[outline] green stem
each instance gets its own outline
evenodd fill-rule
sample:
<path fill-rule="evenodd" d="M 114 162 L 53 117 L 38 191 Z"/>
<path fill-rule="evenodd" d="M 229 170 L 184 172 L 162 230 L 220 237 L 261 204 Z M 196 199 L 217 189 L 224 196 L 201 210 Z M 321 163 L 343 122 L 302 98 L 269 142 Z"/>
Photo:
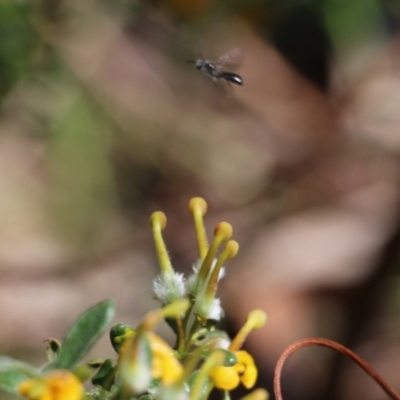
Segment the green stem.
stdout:
<path fill-rule="evenodd" d="M 185 315 L 184 319 L 183 320 L 183 326 L 184 332 L 186 332 L 188 323 L 189 321 L 190 316 L 191 316 L 194 305 L 194 299 L 189 299 L 191 303 L 191 304 Z"/>
<path fill-rule="evenodd" d="M 185 345 L 185 334 L 182 320 L 181 318 L 177 318 L 176 321 L 178 329 L 178 354 L 181 355 L 183 354 L 186 346 Z"/>
<path fill-rule="evenodd" d="M 207 395 L 209 390 L 208 375 L 209 371 L 214 367 L 222 364 L 225 357 L 224 353 L 220 350 L 216 350 L 207 358 L 198 371 L 191 390 L 190 396 L 190 400 L 202 400 L 203 396 L 202 397 L 203 389 L 203 385 L 207 384 Z"/>
<path fill-rule="evenodd" d="M 188 352 L 193 340 L 193 336 L 194 336 L 199 326 L 199 322 L 198 322 L 197 318 L 195 318 L 192 325 L 187 338 L 185 351 Z"/>

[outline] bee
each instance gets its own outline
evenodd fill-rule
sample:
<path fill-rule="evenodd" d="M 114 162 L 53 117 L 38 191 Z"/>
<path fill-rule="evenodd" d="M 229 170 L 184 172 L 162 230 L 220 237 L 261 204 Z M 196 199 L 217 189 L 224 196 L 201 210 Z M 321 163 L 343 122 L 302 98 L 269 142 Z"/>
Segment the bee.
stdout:
<path fill-rule="evenodd" d="M 203 57 L 202 52 L 199 52 L 198 60 L 188 60 L 187 62 L 195 64 L 195 67 L 202 72 L 214 82 L 218 84 L 225 82 L 229 84 L 232 83 L 243 87 L 243 80 L 241 76 L 232 72 L 228 72 L 225 68 L 234 68 L 238 66 L 241 62 L 243 57 L 239 49 L 236 48 L 231 50 L 219 58 L 218 62 L 215 62 L 208 60 Z"/>

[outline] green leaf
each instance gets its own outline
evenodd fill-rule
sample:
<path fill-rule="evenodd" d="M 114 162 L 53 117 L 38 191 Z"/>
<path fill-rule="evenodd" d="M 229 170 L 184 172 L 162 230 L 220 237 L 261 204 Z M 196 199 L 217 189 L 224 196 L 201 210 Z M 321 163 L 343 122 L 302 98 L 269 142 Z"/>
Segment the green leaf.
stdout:
<path fill-rule="evenodd" d="M 115 375 L 116 371 L 113 365 L 113 361 L 111 359 L 107 359 L 102 365 L 99 370 L 96 374 L 92 379 L 92 384 L 94 385 L 98 385 L 107 390 L 109 390 L 114 382 L 115 378 Z"/>
<path fill-rule="evenodd" d="M 85 363 L 78 365 L 75 369 L 74 367 L 73 373 L 78 377 L 81 382 L 84 382 L 93 376 L 99 368 L 103 365 L 104 361 L 101 359 L 97 358 L 89 361 Z"/>
<path fill-rule="evenodd" d="M 177 336 L 179 335 L 179 331 L 176 319 L 172 318 L 165 318 L 165 320 L 166 322 Z"/>
<path fill-rule="evenodd" d="M 6 392 L 14 394 L 18 394 L 17 388 L 21 382 L 25 381 L 24 380 L 38 376 L 38 371 L 33 367 L 29 365 L 24 363 L 5 356 L 0 356 L 0 389 Z"/>
<path fill-rule="evenodd" d="M 74 368 L 77 364 L 88 352 L 95 343 L 105 331 L 107 327 L 111 322 L 114 316 L 115 306 L 113 300 L 106 300 L 94 306 L 79 316 L 74 325 L 67 334 L 63 341 L 58 357 L 55 361 L 46 366 L 45 370 L 58 369 L 65 369 L 70 370 Z"/>

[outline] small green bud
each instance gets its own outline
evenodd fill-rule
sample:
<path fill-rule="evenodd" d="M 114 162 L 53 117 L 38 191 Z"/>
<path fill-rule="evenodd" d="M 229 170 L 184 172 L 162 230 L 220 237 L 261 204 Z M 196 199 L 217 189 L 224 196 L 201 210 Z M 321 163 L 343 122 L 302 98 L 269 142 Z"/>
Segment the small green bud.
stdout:
<path fill-rule="evenodd" d="M 122 323 L 119 323 L 111 328 L 110 333 L 110 340 L 113 347 L 118 354 L 122 345 L 126 339 L 134 337 L 136 333 L 134 329 L 130 326 Z"/>

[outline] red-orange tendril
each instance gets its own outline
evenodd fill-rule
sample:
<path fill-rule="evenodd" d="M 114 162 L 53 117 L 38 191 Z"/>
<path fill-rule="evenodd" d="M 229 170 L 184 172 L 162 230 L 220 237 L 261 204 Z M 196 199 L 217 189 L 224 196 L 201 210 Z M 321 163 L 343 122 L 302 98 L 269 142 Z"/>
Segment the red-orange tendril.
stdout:
<path fill-rule="evenodd" d="M 289 356 L 301 348 L 304 347 L 316 345 L 327 347 L 337 351 L 347 356 L 355 362 L 369 375 L 374 379 L 392 400 L 400 400 L 400 397 L 384 380 L 369 364 L 349 349 L 338 343 L 327 339 L 319 338 L 309 338 L 298 341 L 287 347 L 278 360 L 275 368 L 274 379 L 274 389 L 276 400 L 283 400 L 281 388 L 281 376 L 284 363 Z"/>

